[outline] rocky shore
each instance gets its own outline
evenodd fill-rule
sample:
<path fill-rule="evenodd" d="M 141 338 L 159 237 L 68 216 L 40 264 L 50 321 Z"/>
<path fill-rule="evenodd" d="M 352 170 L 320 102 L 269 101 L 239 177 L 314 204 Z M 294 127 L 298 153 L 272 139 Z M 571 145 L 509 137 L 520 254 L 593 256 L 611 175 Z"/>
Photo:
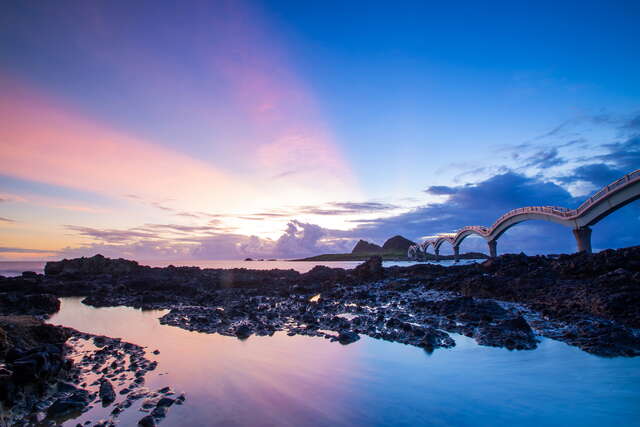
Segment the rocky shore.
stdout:
<path fill-rule="evenodd" d="M 106 419 L 87 421 L 82 425 L 105 426 L 116 425 L 119 415 L 141 399 L 138 410 L 148 413 L 141 415 L 140 425 L 154 426 L 165 417 L 168 410 L 173 404 L 183 404 L 185 395 L 178 396 L 168 387 L 155 391 L 145 388 L 145 375 L 156 368 L 157 362 L 150 360 L 144 348 L 132 343 L 124 342 L 119 339 L 88 334 L 69 328 L 47 324 L 42 319 L 60 309 L 60 300 L 54 295 L 47 293 L 25 293 L 17 289 L 12 292 L 0 293 L 0 426 L 54 426 L 77 417 L 98 405 L 110 408 L 110 416 Z M 27 274 L 22 277 L 30 283 L 39 282 L 34 274 Z"/>
<path fill-rule="evenodd" d="M 149 412 L 140 423 L 153 426 L 162 419 L 168 407 L 185 399 L 144 388 L 144 375 L 156 367 L 142 347 L 111 338 L 90 336 L 70 329 L 43 324 L 42 319 L 59 309 L 59 296 L 82 296 L 84 303 L 98 307 L 123 305 L 146 309 L 169 309 L 159 322 L 189 330 L 227 335 L 247 340 L 251 335 L 271 335 L 277 331 L 322 337 L 345 345 L 356 341 L 363 335 L 420 347 L 429 352 L 455 346 L 455 333 L 471 337 L 479 344 L 524 351 L 536 348 L 541 336 L 556 339 L 600 356 L 640 356 L 640 246 L 598 253 L 550 256 L 505 255 L 477 264 L 448 267 L 430 264 L 383 268 L 379 257 L 374 257 L 352 270 L 319 266 L 304 274 L 292 270 L 202 269 L 195 267 L 150 268 L 131 261 L 98 256 L 47 263 L 44 276 L 28 272 L 19 277 L 0 279 L 0 399 L 5 407 L 1 424 L 20 425 L 45 421 L 55 423 L 59 418 L 81 413 L 98 402 L 115 401 L 111 418 L 98 426 L 117 422 L 117 415 L 141 398 L 145 402 L 140 408 Z"/>
<path fill-rule="evenodd" d="M 156 368 L 157 362 L 150 360 L 142 347 L 113 338 L 88 334 L 71 329 L 47 324 L 31 316 L 0 316 L 0 333 L 3 344 L 0 368 L 0 426 L 40 426 L 57 425 L 80 416 L 97 405 L 110 408 L 109 418 L 87 422 L 83 425 L 104 426 L 116 425 L 120 414 L 141 399 L 140 410 L 149 414 L 140 417 L 141 424 L 146 426 L 155 425 L 165 417 L 168 410 L 173 404 L 181 404 L 186 400 L 184 395 L 177 395 L 168 387 L 154 391 L 145 388 L 145 375 Z"/>

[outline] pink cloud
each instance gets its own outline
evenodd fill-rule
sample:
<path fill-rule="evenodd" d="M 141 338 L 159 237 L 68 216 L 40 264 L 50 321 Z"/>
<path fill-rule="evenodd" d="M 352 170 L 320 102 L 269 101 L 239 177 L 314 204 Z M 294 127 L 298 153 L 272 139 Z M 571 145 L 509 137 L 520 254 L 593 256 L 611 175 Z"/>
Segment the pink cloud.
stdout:
<path fill-rule="evenodd" d="M 19 178 L 118 196 L 128 191 L 145 196 L 159 198 L 180 195 L 183 200 L 211 199 L 212 195 L 232 200 L 240 194 L 247 195 L 248 190 L 234 178 L 201 161 L 153 143 L 136 138 L 106 127 L 74 112 L 60 103 L 29 90 L 13 80 L 0 76 L 0 114 L 3 118 L 3 125 L 0 129 L 0 141 L 2 152 L 0 167 L 4 174 Z"/>

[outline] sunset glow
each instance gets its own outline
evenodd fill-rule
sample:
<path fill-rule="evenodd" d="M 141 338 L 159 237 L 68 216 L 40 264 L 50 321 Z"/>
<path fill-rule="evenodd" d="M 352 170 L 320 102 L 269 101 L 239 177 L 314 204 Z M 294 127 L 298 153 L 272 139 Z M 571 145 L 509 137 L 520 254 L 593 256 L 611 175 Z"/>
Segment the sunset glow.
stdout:
<path fill-rule="evenodd" d="M 347 18 L 355 5 L 334 16 L 319 7 L 278 7 L 255 1 L 198 2 L 177 10 L 144 3 L 82 3 L 66 8 L 56 4 L 4 5 L 6 21 L 2 33 L 6 48 L 0 62 L 0 232 L 2 236 L 0 259 L 55 258 L 101 252 L 154 259 L 175 256 L 210 258 L 281 257 L 347 251 L 361 238 L 380 243 L 399 232 L 414 240 L 452 232 L 470 222 L 490 222 L 505 209 L 518 206 L 508 193 L 523 194 L 511 185 L 540 185 L 523 203 L 573 203 L 638 165 L 637 120 L 639 86 L 636 76 L 627 75 L 625 88 L 619 86 L 620 74 L 635 68 L 631 47 L 615 33 L 607 33 L 601 42 L 618 48 L 607 51 L 609 67 L 597 78 L 584 74 L 605 61 L 585 51 L 581 67 L 556 62 L 554 54 L 575 45 L 561 18 L 548 24 L 562 42 L 557 47 L 523 34 L 519 43 L 498 44 L 494 53 L 475 56 L 477 40 L 492 40 L 486 26 L 462 24 L 447 11 L 414 5 L 391 12 L 376 7 L 355 26 Z M 481 200 L 489 209 L 471 216 L 461 195 Z M 495 21 L 505 32 L 526 18 L 516 10 L 511 21 Z M 328 16 L 337 22 L 335 32 L 320 23 Z M 627 17 L 615 15 L 609 18 L 624 27 Z M 452 32 L 461 34 L 461 40 L 441 36 Z M 536 63 L 524 51 L 540 53 Z M 359 33 L 359 26 L 381 30 Z M 589 29 L 589 16 L 579 21 Z M 542 250 L 528 239 L 532 251 Z"/>

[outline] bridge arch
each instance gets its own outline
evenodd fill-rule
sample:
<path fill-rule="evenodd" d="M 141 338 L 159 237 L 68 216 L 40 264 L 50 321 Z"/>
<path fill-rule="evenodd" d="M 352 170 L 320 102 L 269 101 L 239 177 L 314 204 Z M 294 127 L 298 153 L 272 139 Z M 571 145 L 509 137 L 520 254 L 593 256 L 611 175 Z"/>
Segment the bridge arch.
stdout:
<path fill-rule="evenodd" d="M 553 206 L 534 206 L 515 209 L 506 213 L 496 220 L 491 227 L 477 226 L 467 226 L 458 231 L 454 237 L 442 237 L 423 243 L 425 250 L 429 245 L 433 245 L 437 254 L 441 245 L 444 241 L 448 241 L 452 244 L 457 258 L 460 245 L 464 239 L 474 234 L 481 236 L 487 242 L 491 257 L 497 256 L 497 240 L 510 228 L 522 222 L 533 220 L 551 221 L 562 225 L 571 228 L 575 238 L 578 251 L 584 251 L 591 252 L 591 227 L 609 215 L 636 200 L 640 199 L 640 169 L 626 175 L 603 188 L 586 200 L 576 209 Z"/>

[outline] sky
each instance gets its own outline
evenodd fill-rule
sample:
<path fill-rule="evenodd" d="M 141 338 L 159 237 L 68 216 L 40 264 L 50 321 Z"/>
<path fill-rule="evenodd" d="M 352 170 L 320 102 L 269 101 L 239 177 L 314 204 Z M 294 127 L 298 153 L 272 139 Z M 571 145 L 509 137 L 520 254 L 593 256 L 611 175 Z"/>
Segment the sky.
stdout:
<path fill-rule="evenodd" d="M 589 2 L 460 2 L 452 6 L 441 2 L 287 1 L 8 1 L 0 2 L 0 260 L 38 260 L 99 254 L 145 260 L 234 259 L 249 257 L 291 258 L 350 250 L 359 238 L 380 244 L 398 233 L 416 242 L 469 225 L 488 225 L 509 209 L 533 205 L 559 205 L 574 209 L 595 190 L 640 167 L 640 4 L 635 1 Z M 530 221 L 510 229 L 498 242 L 498 252 L 557 253 L 576 250 L 571 231 L 559 225 Z M 592 241 L 595 250 L 640 244 L 640 202 L 636 201 L 594 225 Z M 487 250 L 481 238 L 464 241 L 462 251 Z"/>

